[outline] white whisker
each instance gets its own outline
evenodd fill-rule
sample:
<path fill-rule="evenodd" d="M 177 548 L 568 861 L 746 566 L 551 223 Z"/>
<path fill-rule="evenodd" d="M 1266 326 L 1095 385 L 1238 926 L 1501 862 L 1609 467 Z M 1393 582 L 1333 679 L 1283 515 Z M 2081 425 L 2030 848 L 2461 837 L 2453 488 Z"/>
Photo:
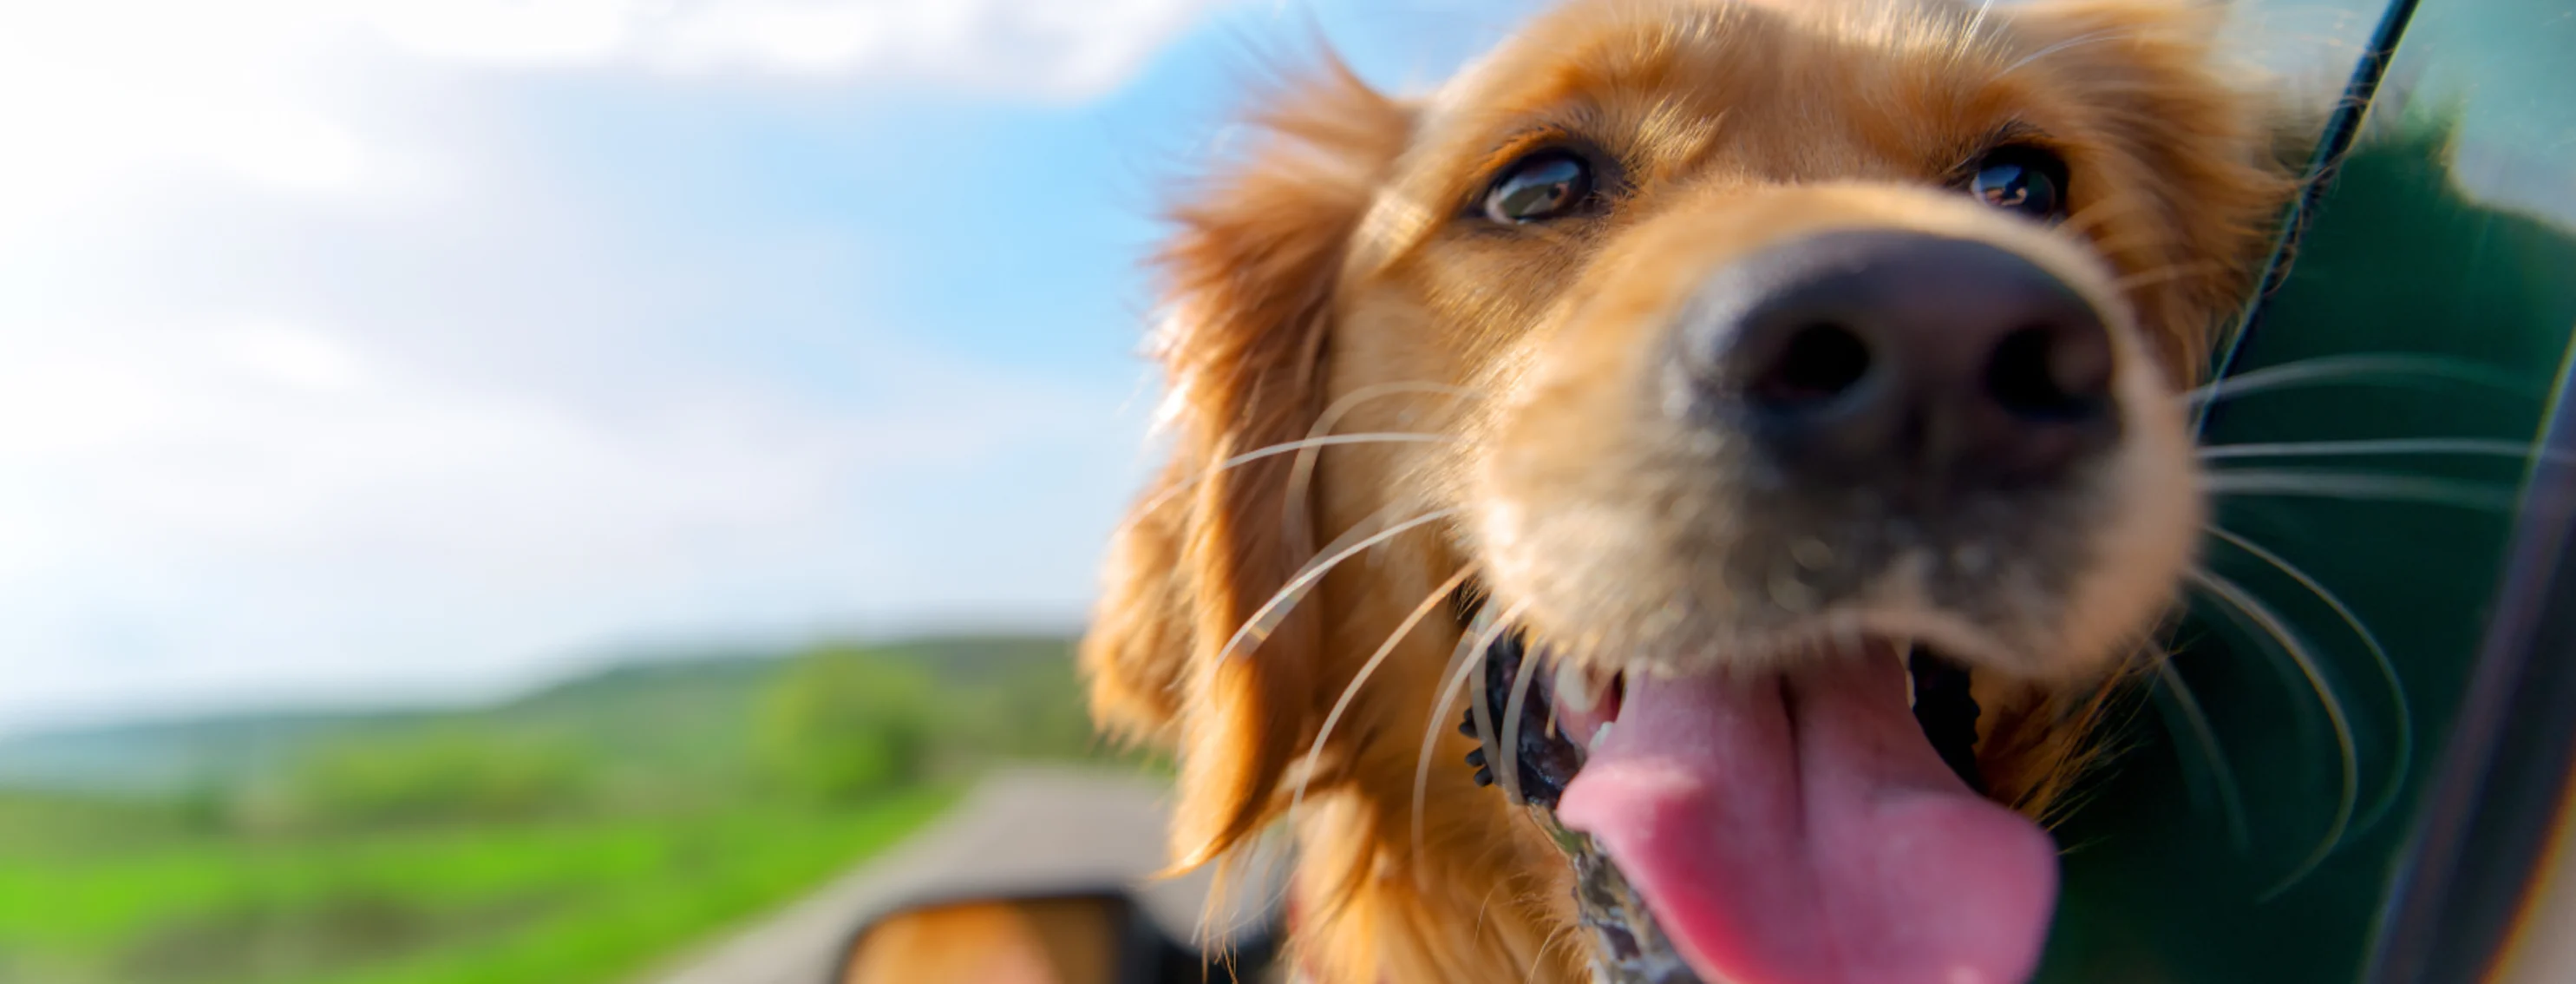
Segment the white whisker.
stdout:
<path fill-rule="evenodd" d="M 1399 644 L 1438 604 L 1452 595 L 1474 573 L 1475 567 L 1471 565 L 1458 572 L 1436 589 L 1403 620 L 1354 675 L 1324 719 L 1311 746 L 1288 812 L 1291 829 L 1327 741 L 1341 718 L 1348 710 L 1363 686 L 1389 657 Z"/>
<path fill-rule="evenodd" d="M 2171 657 L 2157 661 L 2157 673 L 2165 694 L 2170 696 L 2174 707 L 2214 775 L 2221 814 L 2232 843 L 2242 852 L 2251 852 L 2251 837 L 2241 789 L 2210 721 L 2191 688 L 2174 666 Z"/>
<path fill-rule="evenodd" d="M 2354 827 L 2365 831 L 2376 825 L 2399 796 L 2412 765 L 2414 725 L 2402 678 L 2387 651 L 2359 617 L 2333 592 L 2285 558 L 2233 532 L 2211 524 L 2204 527 L 2211 534 L 2265 562 L 2297 582 L 2341 618 L 2368 650 L 2388 687 L 2396 719 L 2396 762 L 2391 769 L 2392 776 L 2378 799 L 2361 813 Z"/>
<path fill-rule="evenodd" d="M 1407 381 L 1377 384 L 1361 387 L 1337 399 L 1319 415 L 1307 434 L 1306 442 L 1319 441 L 1331 432 L 1348 413 L 1362 404 L 1383 397 L 1406 394 L 1444 395 L 1460 399 L 1480 398 L 1480 394 L 1466 388 L 1422 381 Z M 1334 445 L 1319 443 L 1301 443 L 1288 479 L 1287 514 L 1282 520 L 1291 542 L 1304 542 L 1309 536 L 1306 491 L 1321 450 Z"/>
<path fill-rule="evenodd" d="M 2294 630 L 2275 612 L 2237 584 L 2205 569 L 2195 568 L 2188 573 L 2192 583 L 2220 600 L 2239 617 L 2239 621 L 2270 636 L 2309 684 L 2334 733 L 2340 755 L 2340 794 L 2334 815 L 2317 845 L 2284 879 L 2259 897 L 2264 901 L 2276 897 L 2316 869 L 2342 841 L 2357 810 L 2359 791 L 2357 747 L 2350 721 L 2316 660 Z"/>
<path fill-rule="evenodd" d="M 2214 496 L 2282 496 L 2342 499 L 2360 501 L 2410 502 L 2482 511 L 2510 511 L 2516 500 L 2512 491 L 2483 484 L 2424 477 L 2345 472 L 2307 471 L 2236 470 L 2211 472 L 2203 476 L 2202 491 Z"/>
<path fill-rule="evenodd" d="M 1410 817 L 1412 846 L 1417 857 L 1425 854 L 1426 799 L 1430 772 L 1439 732 L 1446 718 L 1447 710 L 1471 674 L 1480 669 L 1484 654 L 1526 607 L 1520 604 L 1495 617 L 1482 632 L 1461 639 L 1466 648 L 1452 657 L 1453 671 L 1437 692 L 1418 754 Z"/>
<path fill-rule="evenodd" d="M 2537 397 L 2522 380 L 2495 369 L 2443 359 L 2402 355 L 2348 355 L 2307 359 L 2236 374 L 2178 394 L 2187 404 L 2196 405 L 2291 387 L 2330 382 L 2417 383 L 2435 381 L 2462 383 L 2503 392 Z"/>
<path fill-rule="evenodd" d="M 2494 439 L 2454 438 L 2389 439 L 2253 443 L 2206 446 L 2197 451 L 2202 461 L 2297 457 L 2378 456 L 2415 455 L 2474 456 L 2526 459 L 2545 454 L 2541 448 L 2529 442 Z"/>
<path fill-rule="evenodd" d="M 1147 499 L 1129 515 L 1121 529 L 1134 524 L 1215 475 L 1257 461 L 1315 447 L 1375 443 L 1449 443 L 1457 439 L 1447 435 L 1415 432 L 1370 432 L 1318 437 L 1275 444 L 1234 455 Z"/>
<path fill-rule="evenodd" d="M 1526 801 L 1519 779 L 1519 740 L 1526 701 L 1533 684 L 1540 659 L 1532 644 L 1525 639 L 1521 647 L 1522 658 L 1509 692 L 1501 726 L 1500 763 L 1489 763 L 1506 794 L 1507 801 L 1518 805 Z"/>
<path fill-rule="evenodd" d="M 1459 509 L 1449 508 L 1425 513 L 1336 549 L 1328 545 L 1330 552 L 1309 563 L 1246 621 L 1219 651 L 1218 664 L 1237 655 L 1247 640 L 1257 643 L 1273 630 L 1311 586 L 1345 560 L 1405 532 L 1458 514 Z M 1345 540 L 1367 524 L 1344 534 Z"/>

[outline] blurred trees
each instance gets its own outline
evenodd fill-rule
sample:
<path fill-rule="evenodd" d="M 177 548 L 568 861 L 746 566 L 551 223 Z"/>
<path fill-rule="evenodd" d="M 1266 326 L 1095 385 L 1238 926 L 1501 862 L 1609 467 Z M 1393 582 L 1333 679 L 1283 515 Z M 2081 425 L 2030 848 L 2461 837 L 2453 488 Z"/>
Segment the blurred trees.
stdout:
<path fill-rule="evenodd" d="M 824 646 L 802 653 L 779 674 L 760 707 L 759 748 L 767 773 L 798 794 L 843 800 L 968 771 L 999 760 L 1087 758 L 1098 752 L 1068 648 L 1062 641 L 1001 638 L 878 647 Z"/>
<path fill-rule="evenodd" d="M 998 761 L 1092 759 L 1112 753 L 1093 737 L 1068 639 L 1042 636 L 939 637 L 888 644 L 823 644 L 779 654 L 629 662 L 482 708 L 365 713 L 313 712 L 153 724 L 60 742 L 62 762 L 28 774 L 78 776 L 85 786 L 0 781 L 0 790 L 73 804 L 94 793 L 210 834 L 302 835 L 673 814 L 772 801 L 783 807 L 844 809 L 923 785 L 950 784 Z M 82 823 L 64 823 L 46 838 L 73 837 Z"/>
<path fill-rule="evenodd" d="M 764 798 L 835 807 L 857 804 L 922 785 L 958 779 L 997 761 L 1083 759 L 1108 753 L 1093 737 L 1067 640 L 1047 637 L 968 637 L 880 645 L 824 644 L 777 657 L 618 666 L 490 709 L 445 714 L 411 713 L 371 722 L 361 718 L 301 739 L 266 767 L 247 767 L 188 794 L 216 815 L 251 832 L 303 833 L 504 822 L 708 808 Z"/>
<path fill-rule="evenodd" d="M 852 800 L 914 783 L 926 776 L 938 729 L 938 687 L 929 673 L 917 666 L 885 659 L 865 650 L 826 647 L 797 658 L 779 677 L 762 703 L 757 725 L 757 748 L 765 770 L 793 792 L 826 800 Z"/>
<path fill-rule="evenodd" d="M 245 790 L 239 806 L 241 818 L 262 829 L 342 829 L 402 825 L 516 821 L 571 812 L 583 803 L 594 762 L 569 745 L 515 734 L 449 726 L 354 737 L 316 748 L 297 758 L 278 779 Z"/>

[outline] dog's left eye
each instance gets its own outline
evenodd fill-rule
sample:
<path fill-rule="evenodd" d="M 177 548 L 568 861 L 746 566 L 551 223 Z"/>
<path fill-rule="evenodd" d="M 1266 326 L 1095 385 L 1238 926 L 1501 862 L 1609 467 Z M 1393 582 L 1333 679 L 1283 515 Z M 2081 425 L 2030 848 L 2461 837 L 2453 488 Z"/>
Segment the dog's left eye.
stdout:
<path fill-rule="evenodd" d="M 1987 204 L 2043 221 L 2051 221 L 2064 217 L 2067 167 L 2061 159 L 2045 150 L 2024 146 L 2011 146 L 1997 149 L 1978 162 L 1969 190 Z"/>
<path fill-rule="evenodd" d="M 1545 221 L 1573 213 L 1591 200 L 1595 189 L 1591 165 L 1581 155 L 1565 149 L 1540 151 L 1521 158 L 1506 168 L 1489 188 L 1483 205 L 1486 217 L 1500 224 L 1519 224 Z"/>

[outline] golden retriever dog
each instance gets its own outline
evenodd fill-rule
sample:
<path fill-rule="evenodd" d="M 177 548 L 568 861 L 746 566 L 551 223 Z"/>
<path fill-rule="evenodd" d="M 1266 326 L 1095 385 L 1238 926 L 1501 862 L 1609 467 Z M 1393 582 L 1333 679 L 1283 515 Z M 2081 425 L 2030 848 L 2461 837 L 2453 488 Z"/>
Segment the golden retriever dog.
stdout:
<path fill-rule="evenodd" d="M 2102 699 L 2146 661 L 2194 554 L 2204 510 L 2183 399 L 2247 291 L 2286 187 L 2258 101 L 2215 64 L 2221 11 L 2182 0 L 1574 0 L 1418 99 L 1381 95 L 1338 68 L 1275 95 L 1181 207 L 1161 264 L 1168 306 L 1152 345 L 1165 376 L 1171 458 L 1117 536 L 1084 662 L 1103 724 L 1177 755 L 1176 861 L 1204 865 L 1281 826 L 1297 849 L 1292 950 L 1301 974 L 1324 984 L 1701 980 L 1739 984 L 2006 984 L 2032 975 L 2054 910 L 2058 852 L 2043 823 L 2083 766 Z"/>

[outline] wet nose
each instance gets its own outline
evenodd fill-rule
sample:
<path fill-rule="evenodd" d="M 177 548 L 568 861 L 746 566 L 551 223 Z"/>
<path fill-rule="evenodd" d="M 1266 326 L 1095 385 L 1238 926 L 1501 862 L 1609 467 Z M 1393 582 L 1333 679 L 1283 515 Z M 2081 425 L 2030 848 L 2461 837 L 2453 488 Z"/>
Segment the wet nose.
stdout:
<path fill-rule="evenodd" d="M 1711 278 L 1679 336 L 1678 393 L 1690 413 L 1749 434 L 1762 454 L 1793 475 L 1836 484 L 1892 482 L 1957 491 L 2050 482 L 2116 441 L 2119 429 L 2111 338 L 2098 311 L 2067 283 L 2012 251 L 1986 243 L 1910 232 L 1864 231 L 1825 234 L 1785 244 L 1735 264 Z"/>

